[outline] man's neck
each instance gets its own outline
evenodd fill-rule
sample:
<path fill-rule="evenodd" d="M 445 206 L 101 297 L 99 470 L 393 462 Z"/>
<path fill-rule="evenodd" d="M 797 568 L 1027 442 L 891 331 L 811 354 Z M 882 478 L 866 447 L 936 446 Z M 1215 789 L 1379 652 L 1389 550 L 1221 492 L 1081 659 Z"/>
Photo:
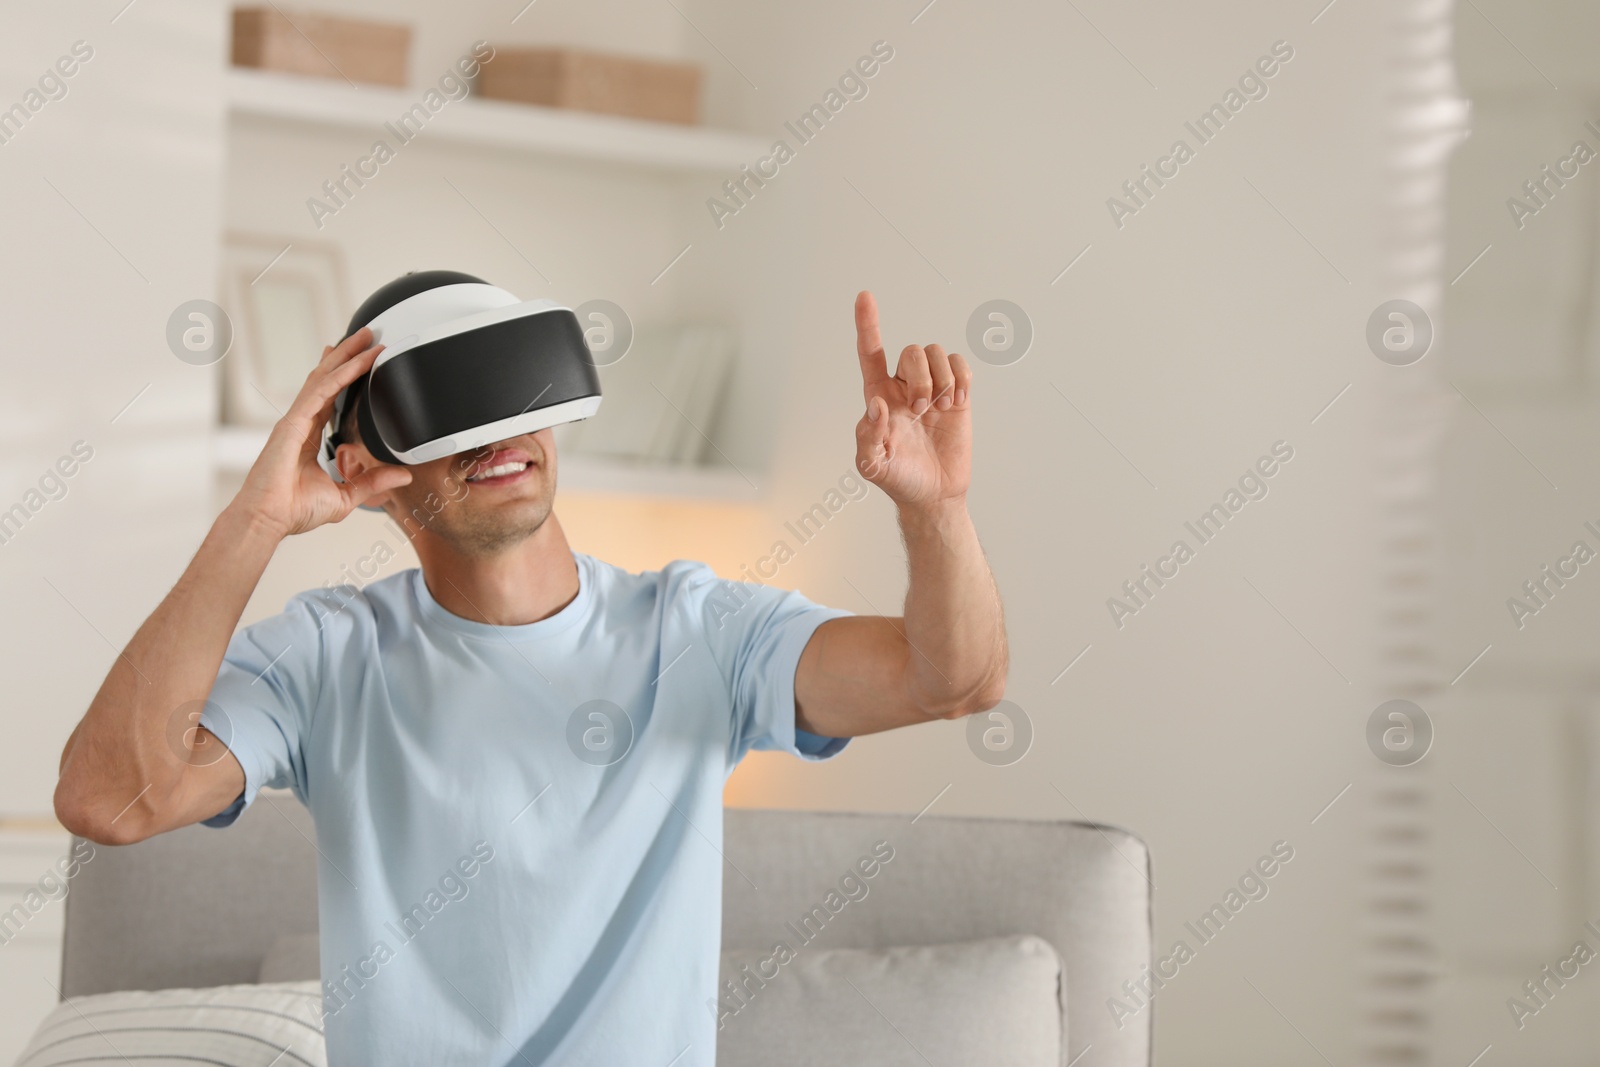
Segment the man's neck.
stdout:
<path fill-rule="evenodd" d="M 454 615 L 474 621 L 496 625 L 523 625 L 551 617 L 572 601 L 580 590 L 576 564 L 558 519 L 552 512 L 531 537 L 504 551 L 488 556 L 465 556 L 440 543 L 416 544 L 425 582 L 435 601 Z"/>

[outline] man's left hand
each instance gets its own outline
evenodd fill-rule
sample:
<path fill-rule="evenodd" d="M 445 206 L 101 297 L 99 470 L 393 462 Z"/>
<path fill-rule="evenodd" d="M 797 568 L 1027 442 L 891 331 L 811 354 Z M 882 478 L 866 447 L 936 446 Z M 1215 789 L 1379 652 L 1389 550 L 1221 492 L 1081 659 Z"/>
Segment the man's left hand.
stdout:
<path fill-rule="evenodd" d="M 908 346 L 901 351 L 894 376 L 889 376 L 880 332 L 876 300 L 870 292 L 862 291 L 855 301 L 855 317 L 859 358 L 867 410 L 856 427 L 857 469 L 902 508 L 929 508 L 963 501 L 970 482 L 971 436 L 970 410 L 971 370 L 963 357 L 936 344 Z"/>

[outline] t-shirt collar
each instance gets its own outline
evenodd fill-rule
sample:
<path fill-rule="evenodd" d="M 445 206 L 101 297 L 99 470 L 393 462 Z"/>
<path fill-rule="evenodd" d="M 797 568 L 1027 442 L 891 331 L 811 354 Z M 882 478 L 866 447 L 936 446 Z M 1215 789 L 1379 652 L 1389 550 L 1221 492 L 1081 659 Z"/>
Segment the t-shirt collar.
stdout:
<path fill-rule="evenodd" d="M 573 557 L 578 571 L 579 589 L 576 597 L 553 615 L 531 623 L 514 625 L 497 625 L 464 618 L 453 613 L 437 602 L 427 585 L 420 567 L 414 570 L 412 580 L 413 597 L 421 616 L 426 620 L 467 636 L 482 638 L 518 640 L 541 638 L 564 631 L 588 615 L 594 596 L 594 574 L 589 556 L 574 552 Z"/>

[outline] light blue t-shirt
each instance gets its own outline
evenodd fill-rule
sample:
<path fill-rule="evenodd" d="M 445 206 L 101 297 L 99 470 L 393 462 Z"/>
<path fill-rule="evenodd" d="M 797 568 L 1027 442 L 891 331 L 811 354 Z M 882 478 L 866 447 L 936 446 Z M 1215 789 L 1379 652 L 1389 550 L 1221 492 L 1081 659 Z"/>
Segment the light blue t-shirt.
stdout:
<path fill-rule="evenodd" d="M 817 625 L 850 612 L 820 607 L 796 592 L 719 579 L 705 564 L 679 561 L 639 576 L 575 552 L 581 591 L 562 611 L 530 625 L 496 626 L 464 619 L 439 606 L 416 568 L 373 583 L 300 593 L 277 615 L 242 629 L 232 638 L 202 723 L 227 743 L 246 771 L 242 797 L 206 824 L 226 827 L 264 786 L 290 788 L 310 808 L 317 830 L 323 1016 L 330 1064 L 570 1065 L 710 1067 L 714 1059 L 722 879 L 722 791 L 729 772 L 752 747 L 826 759 L 847 743 L 796 732 L 794 682 L 799 656 Z"/>

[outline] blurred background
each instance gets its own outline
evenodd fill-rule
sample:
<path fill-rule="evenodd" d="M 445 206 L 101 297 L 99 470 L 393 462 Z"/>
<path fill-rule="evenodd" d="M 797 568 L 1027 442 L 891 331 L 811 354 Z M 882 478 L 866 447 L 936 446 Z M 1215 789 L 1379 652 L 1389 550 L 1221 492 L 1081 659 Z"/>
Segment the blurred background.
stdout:
<path fill-rule="evenodd" d="M 1542 1001 L 1524 988 L 1600 929 L 1600 576 L 1600 434 L 1600 209 L 1600 9 L 1577 0 L 1265 0 L 742 4 L 718 0 L 305 1 L 238 12 L 196 0 L 87 0 L 0 12 L 0 308 L 0 685 L 0 908 L 11 906 L 67 846 L 50 810 L 58 753 L 115 654 L 175 580 L 308 367 L 366 293 L 408 269 L 450 268 L 581 309 L 593 344 L 612 347 L 600 418 L 562 431 L 558 512 L 575 548 L 638 571 L 689 557 L 741 579 L 783 540 L 793 553 L 768 581 L 861 613 L 898 614 L 906 575 L 892 507 L 880 493 L 846 504 L 803 543 L 790 529 L 850 473 L 861 402 L 850 301 L 864 287 L 878 294 L 888 349 L 936 341 L 972 355 L 976 464 L 970 507 L 1005 599 L 1012 650 L 1004 759 L 973 745 L 964 722 L 861 739 L 824 767 L 757 753 L 730 780 L 729 805 L 1092 820 L 1127 828 L 1151 846 L 1158 955 L 1280 841 L 1294 859 L 1154 1000 L 1156 1062 L 1176 1064 L 1585 1064 L 1600 1044 L 1600 979 L 1587 967 Z M 243 620 L 272 615 L 298 590 L 394 573 L 416 559 L 384 518 L 363 512 L 283 546 Z M 0 1060 L 9 1061 L 57 998 L 59 905 L 0 946 Z M 1159 586 L 1143 576 L 1182 539 L 1194 554 Z M 1230 517 L 1218 533 L 1190 529 L 1219 502 Z"/>

